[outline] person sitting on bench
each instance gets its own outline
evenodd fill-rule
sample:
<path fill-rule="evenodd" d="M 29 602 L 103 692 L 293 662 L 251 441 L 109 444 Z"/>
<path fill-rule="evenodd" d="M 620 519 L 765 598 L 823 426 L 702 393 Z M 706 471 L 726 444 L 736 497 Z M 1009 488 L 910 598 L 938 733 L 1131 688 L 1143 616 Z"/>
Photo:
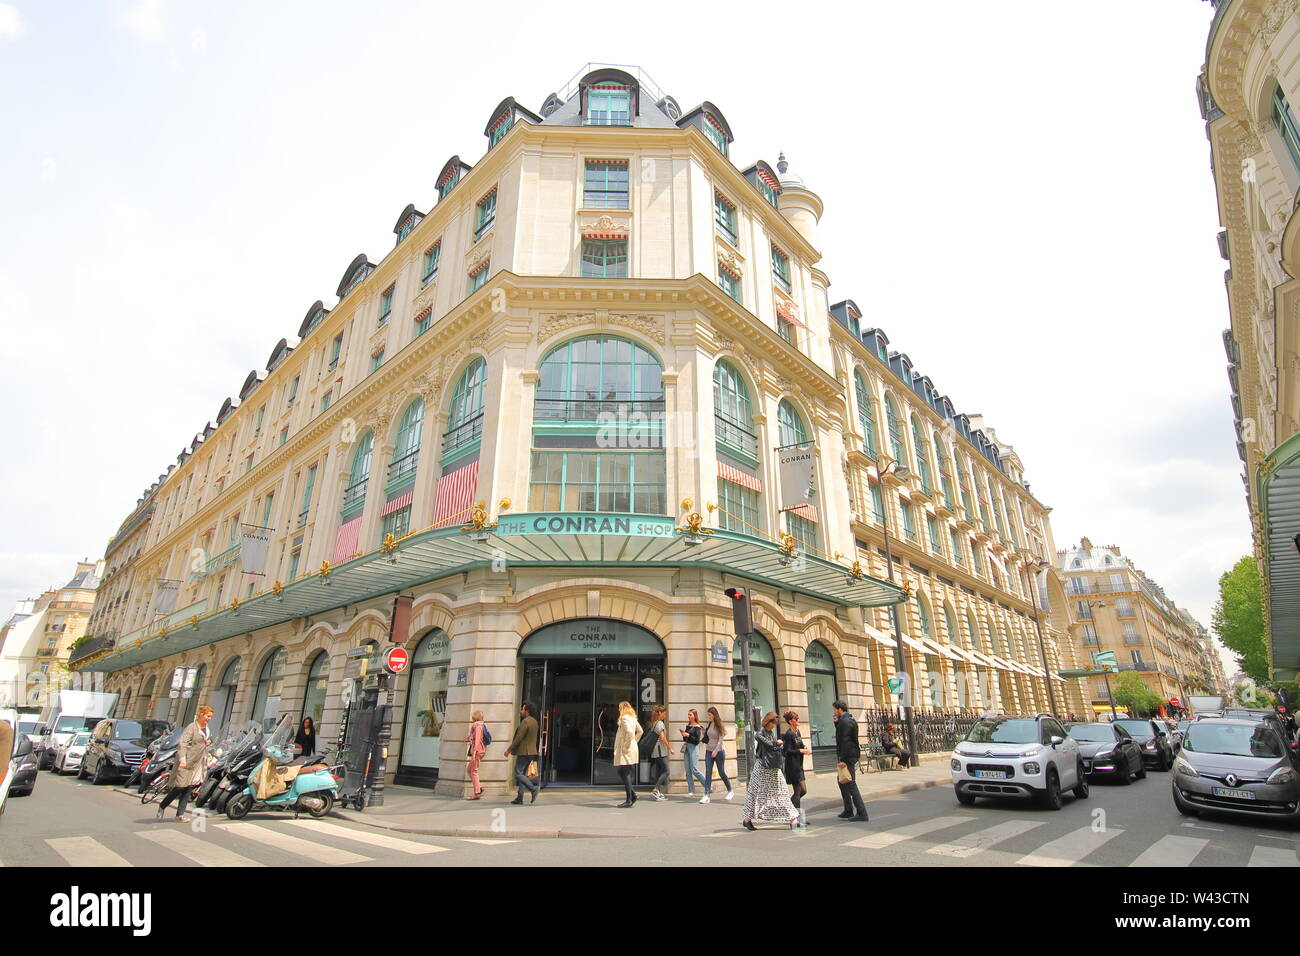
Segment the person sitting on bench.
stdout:
<path fill-rule="evenodd" d="M 885 733 L 882 738 L 882 748 L 884 753 L 897 757 L 899 768 L 905 768 L 909 766 L 913 755 L 903 747 L 895 726 L 891 723 L 886 725 Z"/>

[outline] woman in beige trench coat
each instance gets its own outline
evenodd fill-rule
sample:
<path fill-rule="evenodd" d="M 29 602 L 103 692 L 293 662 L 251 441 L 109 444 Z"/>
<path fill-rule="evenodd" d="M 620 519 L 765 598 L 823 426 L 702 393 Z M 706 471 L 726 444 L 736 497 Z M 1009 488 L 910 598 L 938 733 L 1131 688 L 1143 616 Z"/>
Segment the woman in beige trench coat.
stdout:
<path fill-rule="evenodd" d="M 625 802 L 618 805 L 619 809 L 631 807 L 637 800 L 632 783 L 640 758 L 638 742 L 644 732 L 636 719 L 636 712 L 628 701 L 620 701 L 619 706 L 619 717 L 614 752 L 613 762 L 625 787 L 626 795 Z"/>
<path fill-rule="evenodd" d="M 213 708 L 205 705 L 198 708 L 196 720 L 185 729 L 179 742 L 171 777 L 171 788 L 159 805 L 157 819 L 163 819 L 165 809 L 175 797 L 179 797 L 176 815 L 177 820 L 183 819 L 192 788 L 201 782 L 206 771 L 207 762 L 205 758 L 209 743 L 206 727 L 213 713 Z"/>

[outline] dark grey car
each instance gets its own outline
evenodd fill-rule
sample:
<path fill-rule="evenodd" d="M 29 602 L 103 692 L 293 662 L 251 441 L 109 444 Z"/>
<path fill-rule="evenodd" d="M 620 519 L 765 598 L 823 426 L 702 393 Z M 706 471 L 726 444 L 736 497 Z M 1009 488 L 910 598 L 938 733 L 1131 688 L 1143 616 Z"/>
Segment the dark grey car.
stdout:
<path fill-rule="evenodd" d="M 1077 741 L 1085 772 L 1091 777 L 1111 777 L 1126 785 L 1131 783 L 1132 778 L 1143 779 L 1147 775 L 1140 748 L 1130 735 L 1119 725 L 1101 722 L 1078 722 L 1066 726 L 1069 736 Z"/>
<path fill-rule="evenodd" d="M 1175 804 L 1184 815 L 1196 815 L 1205 810 L 1290 821 L 1300 820 L 1300 760 L 1271 721 L 1220 718 L 1193 722 L 1186 733 L 1180 755 L 1175 759 L 1171 793 Z"/>
<path fill-rule="evenodd" d="M 1166 771 L 1170 769 L 1174 756 L 1166 728 L 1163 724 L 1151 719 L 1121 718 L 1113 722 L 1125 729 L 1136 742 L 1141 750 L 1145 764 L 1159 771 Z"/>

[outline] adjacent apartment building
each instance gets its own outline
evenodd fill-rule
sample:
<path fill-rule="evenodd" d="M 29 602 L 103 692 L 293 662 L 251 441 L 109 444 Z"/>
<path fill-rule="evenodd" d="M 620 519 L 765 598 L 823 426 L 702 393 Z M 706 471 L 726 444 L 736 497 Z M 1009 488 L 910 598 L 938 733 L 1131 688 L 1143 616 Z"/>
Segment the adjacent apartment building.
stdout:
<path fill-rule="evenodd" d="M 130 716 L 180 716 L 196 696 L 214 704 L 218 723 L 312 715 L 330 738 L 349 708 L 370 705 L 396 597 L 411 598 L 410 668 L 397 678 L 391 765 L 398 781 L 461 794 L 467 785 L 464 739 L 472 711 L 481 710 L 500 737 L 526 700 L 540 707 L 546 785 L 614 785 L 613 740 L 618 701 L 667 706 L 672 720 L 717 705 L 733 734 L 740 718 L 730 683 L 739 661 L 726 587 L 750 587 L 757 617 L 748 652 L 759 707 L 804 713 L 815 755 L 832 750 L 831 702 L 887 707 L 899 644 L 922 711 L 1037 711 L 1069 704 L 1070 684 L 1047 674 L 1076 664 L 1046 505 L 1030 492 L 1019 457 L 977 416 L 965 415 L 847 298 L 832 305 L 816 232 L 823 200 L 782 163 L 734 163 L 730 123 L 711 101 L 684 110 L 640 69 L 589 64 L 534 111 L 508 96 L 485 115 L 485 150 L 474 164 L 455 154 L 435 170 L 431 195 L 400 210 L 384 256 L 357 255 L 343 270 L 332 306 L 313 301 L 292 339 L 282 338 L 143 495 L 114 538 L 95 634 L 75 665 L 104 674 Z M 504 790 L 512 773 L 496 745 L 481 772 L 486 787 Z M 895 566 L 891 583 L 884 556 L 887 530 Z"/>
<path fill-rule="evenodd" d="M 42 706 L 48 691 L 64 685 L 70 676 L 68 666 L 75 644 L 85 637 L 96 595 L 102 562 L 78 561 L 73 577 L 61 587 L 48 590 L 37 598 L 19 602 L 0 635 L 0 706 Z"/>

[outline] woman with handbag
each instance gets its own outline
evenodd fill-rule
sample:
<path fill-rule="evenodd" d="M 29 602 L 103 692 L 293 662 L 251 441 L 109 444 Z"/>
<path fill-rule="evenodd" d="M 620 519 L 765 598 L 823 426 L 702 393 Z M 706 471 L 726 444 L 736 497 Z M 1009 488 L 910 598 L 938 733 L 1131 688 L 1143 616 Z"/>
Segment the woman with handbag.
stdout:
<path fill-rule="evenodd" d="M 486 727 L 482 711 L 476 709 L 471 716 L 472 723 L 466 739 L 467 743 L 468 773 L 473 786 L 473 796 L 468 799 L 475 800 L 481 799 L 482 791 L 479 775 L 479 771 L 482 759 L 486 754 L 486 748 L 491 742 L 491 736 Z"/>
<path fill-rule="evenodd" d="M 663 705 L 657 705 L 652 709 L 651 726 L 648 732 L 656 739 L 650 752 L 651 764 L 651 773 L 653 782 L 652 795 L 656 800 L 662 801 L 667 799 L 661 788 L 665 787 L 669 778 L 669 757 L 674 753 L 666 738 L 666 727 L 664 719 L 668 713 Z"/>
<path fill-rule="evenodd" d="M 755 818 L 766 821 L 787 823 L 793 827 L 800 819 L 799 811 L 792 804 L 786 787 L 781 777 L 783 743 L 775 734 L 779 717 L 770 711 L 763 719 L 761 728 L 755 735 L 757 752 L 750 775 L 743 813 L 742 825 L 751 831 L 757 829 L 752 822 Z"/>
<path fill-rule="evenodd" d="M 803 764 L 803 756 L 812 753 L 805 745 L 799 732 L 799 715 L 792 711 L 788 711 L 783 715 L 788 728 L 782 735 L 784 765 L 783 769 L 786 783 L 792 787 L 792 803 L 796 810 L 801 807 L 801 797 L 807 793 L 806 781 Z"/>
<path fill-rule="evenodd" d="M 695 793 L 695 780 L 698 779 L 703 786 L 705 779 L 699 768 L 698 753 L 698 748 L 704 738 L 704 727 L 700 724 L 697 711 L 691 708 L 688 712 L 687 725 L 680 731 L 683 741 L 683 756 L 689 795 L 693 797 Z"/>
<path fill-rule="evenodd" d="M 620 808 L 630 808 L 637 800 L 632 781 L 640 758 L 638 743 L 644 733 L 636 719 L 635 710 L 628 701 L 620 701 L 618 705 L 619 715 L 614 750 L 613 763 L 625 788 L 626 796 L 624 803 L 616 805 Z"/>

